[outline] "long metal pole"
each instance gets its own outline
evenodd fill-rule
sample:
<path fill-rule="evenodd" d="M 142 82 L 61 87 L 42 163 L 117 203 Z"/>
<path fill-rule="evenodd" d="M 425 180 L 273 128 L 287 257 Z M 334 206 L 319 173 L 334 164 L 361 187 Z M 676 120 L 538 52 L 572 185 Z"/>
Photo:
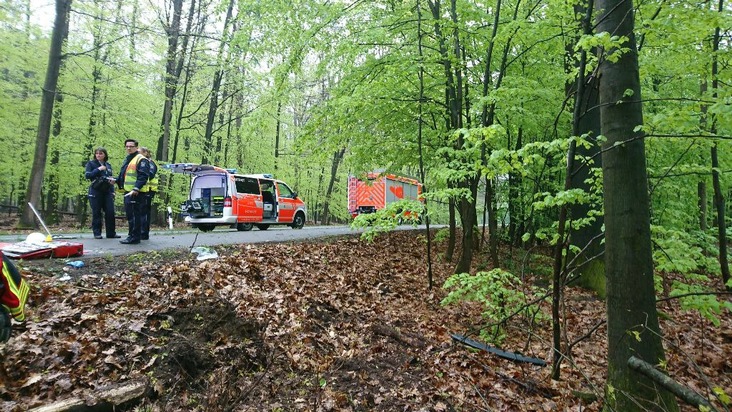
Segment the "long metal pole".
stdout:
<path fill-rule="evenodd" d="M 51 241 L 52 237 L 51 233 L 43 220 L 38 212 L 32 204 L 32 203 L 28 202 L 28 204 L 46 232 L 48 236 L 46 241 Z"/>

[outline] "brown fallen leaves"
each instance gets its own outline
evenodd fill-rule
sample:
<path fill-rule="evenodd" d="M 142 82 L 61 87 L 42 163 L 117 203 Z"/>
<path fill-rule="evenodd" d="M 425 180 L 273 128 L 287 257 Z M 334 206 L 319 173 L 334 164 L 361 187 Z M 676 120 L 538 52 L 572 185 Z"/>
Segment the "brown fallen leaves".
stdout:
<path fill-rule="evenodd" d="M 0 410 L 20 411 L 74 396 L 83 396 L 98 387 L 148 376 L 151 388 L 138 410 L 173 411 L 507 411 L 601 410 L 606 363 L 604 326 L 589 334 L 604 317 L 604 304 L 585 291 L 568 289 L 564 314 L 568 330 L 568 343 L 587 334 L 563 365 L 561 382 L 549 379 L 550 369 L 512 362 L 452 342 L 450 333 L 470 334 L 481 323 L 480 308 L 470 304 L 442 307 L 440 302 L 447 292 L 440 288 L 453 266 L 439 259 L 445 245 L 436 245 L 435 289 L 428 290 L 424 232 L 389 233 L 368 244 L 354 237 L 307 243 L 244 245 L 234 248 L 219 248 L 219 259 L 200 261 L 185 253 L 150 253 L 116 260 L 92 259 L 68 281 L 60 280 L 62 262 L 20 264 L 33 287 L 29 321 L 15 330 L 14 338 L 0 348 Z M 695 313 L 683 312 L 672 302 L 663 323 L 670 375 L 710 398 L 710 384 L 729 390 L 732 386 L 730 355 L 732 348 L 729 313 L 724 313 L 718 329 Z M 502 348 L 551 361 L 551 325 L 515 318 L 507 322 L 509 337 Z M 582 400 L 593 392 L 600 401 Z M 537 279 L 527 275 L 525 282 L 530 285 Z"/>

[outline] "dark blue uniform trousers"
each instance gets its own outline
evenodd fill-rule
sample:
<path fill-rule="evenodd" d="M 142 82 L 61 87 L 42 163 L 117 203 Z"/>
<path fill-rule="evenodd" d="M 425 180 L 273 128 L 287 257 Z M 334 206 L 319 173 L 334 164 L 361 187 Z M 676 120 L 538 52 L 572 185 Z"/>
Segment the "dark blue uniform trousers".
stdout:
<path fill-rule="evenodd" d="M 116 236 L 115 224 L 114 193 L 100 193 L 93 195 L 89 194 L 89 200 L 92 213 L 92 229 L 94 236 L 102 236 L 102 220 L 104 216 L 106 238 L 110 238 Z"/>
<path fill-rule="evenodd" d="M 127 239 L 131 241 L 141 241 L 141 233 L 146 200 L 146 196 L 142 193 L 138 193 L 137 196 L 133 196 L 129 195 L 124 197 L 124 201 L 126 216 L 127 217 L 129 230 Z"/>

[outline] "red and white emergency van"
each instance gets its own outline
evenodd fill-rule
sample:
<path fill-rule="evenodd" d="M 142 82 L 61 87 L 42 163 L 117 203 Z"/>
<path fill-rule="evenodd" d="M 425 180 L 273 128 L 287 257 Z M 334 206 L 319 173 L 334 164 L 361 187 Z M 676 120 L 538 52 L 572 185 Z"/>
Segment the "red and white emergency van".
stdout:
<path fill-rule="evenodd" d="M 240 231 L 249 231 L 254 226 L 265 231 L 272 225 L 287 225 L 295 229 L 301 229 L 305 224 L 307 209 L 305 204 L 285 182 L 276 179 L 270 174 L 238 174 L 232 169 L 226 169 L 212 165 L 184 164 L 168 164 L 163 167 L 175 173 L 184 173 L 192 176 L 188 198 L 181 207 L 182 212 L 186 214 L 185 222 L 205 232 L 213 230 L 217 226 L 230 226 Z"/>

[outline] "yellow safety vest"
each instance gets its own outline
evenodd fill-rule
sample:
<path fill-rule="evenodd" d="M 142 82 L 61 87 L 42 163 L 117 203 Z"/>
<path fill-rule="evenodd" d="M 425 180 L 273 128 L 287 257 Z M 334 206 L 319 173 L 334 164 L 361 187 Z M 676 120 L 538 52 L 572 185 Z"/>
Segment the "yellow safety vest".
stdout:
<path fill-rule="evenodd" d="M 149 179 L 142 191 L 158 192 L 157 191 L 159 184 L 158 171 L 158 167 L 156 163 L 153 159 L 148 159 L 151 165 L 151 169 L 155 168 L 155 174 L 153 178 Z"/>
<path fill-rule="evenodd" d="M 19 321 L 25 321 L 25 315 L 24 309 L 30 290 L 28 283 L 22 277 L 15 266 L 10 262 L 8 258 L 0 253 L 0 262 L 2 265 L 2 269 L 0 281 L 2 285 L 0 289 L 0 304 L 8 309 L 12 317 Z"/>
<path fill-rule="evenodd" d="M 138 153 L 128 164 L 126 169 L 123 187 L 125 192 L 130 192 L 135 188 L 135 184 L 137 179 L 137 168 L 141 160 L 145 158 L 145 157 Z M 143 186 L 139 191 L 145 191 Z"/>

